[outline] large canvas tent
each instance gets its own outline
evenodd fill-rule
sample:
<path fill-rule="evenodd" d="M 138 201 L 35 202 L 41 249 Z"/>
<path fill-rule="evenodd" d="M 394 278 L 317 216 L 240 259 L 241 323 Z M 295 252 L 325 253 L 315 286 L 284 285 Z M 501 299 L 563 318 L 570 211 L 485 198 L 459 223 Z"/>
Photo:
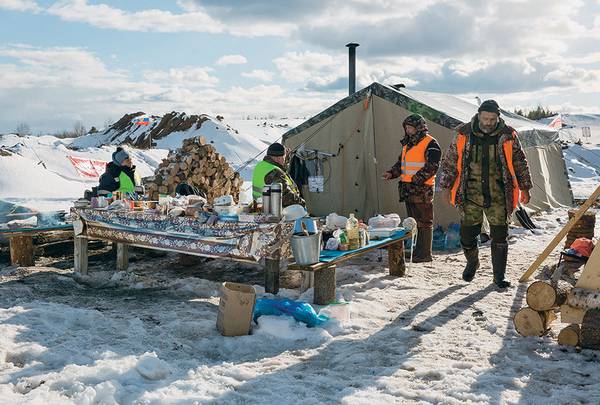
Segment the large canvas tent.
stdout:
<path fill-rule="evenodd" d="M 377 213 L 397 212 L 403 215 L 404 207 L 398 201 L 397 180 L 385 181 L 381 179 L 381 174 L 396 162 L 400 153 L 400 141 L 404 134 L 401 123 L 410 113 L 419 113 L 426 118 L 430 131 L 445 152 L 455 134 L 455 127 L 470 120 L 477 112 L 478 105 L 451 95 L 392 88 L 378 83 L 373 84 L 345 98 L 283 135 L 283 144 L 295 150 L 299 148 L 324 152 L 334 155 L 326 159 L 324 166 L 325 187 L 322 193 L 310 193 L 305 185 L 303 191 L 310 212 L 314 215 L 325 215 L 332 212 L 346 215 L 353 211 L 361 218 L 367 218 Z M 528 208 L 536 211 L 555 207 L 572 205 L 573 199 L 564 159 L 556 130 L 503 110 L 503 119 L 517 130 L 531 169 L 534 187 Z M 445 226 L 459 220 L 456 209 L 436 198 L 435 205 L 436 223 Z"/>

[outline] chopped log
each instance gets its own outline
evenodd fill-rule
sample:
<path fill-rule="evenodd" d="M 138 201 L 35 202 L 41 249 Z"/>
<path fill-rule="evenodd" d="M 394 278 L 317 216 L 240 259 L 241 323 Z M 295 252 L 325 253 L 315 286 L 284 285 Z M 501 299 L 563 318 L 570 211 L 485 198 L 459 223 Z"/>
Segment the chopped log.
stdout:
<path fill-rule="evenodd" d="M 561 282 L 560 281 L 556 287 L 549 283 L 542 281 L 537 281 L 532 283 L 527 290 L 526 297 L 526 301 L 529 307 L 537 311 L 543 311 L 555 308 L 565 303 L 567 294 L 572 287 L 570 284 Z"/>
<path fill-rule="evenodd" d="M 558 337 L 558 341 L 559 345 L 575 347 L 579 347 L 580 345 L 581 327 L 577 324 L 571 324 L 566 327 L 559 333 Z"/>
<path fill-rule="evenodd" d="M 313 303 L 317 305 L 326 305 L 336 300 L 336 266 L 334 265 L 318 271 L 314 273 L 314 298 Z"/>
<path fill-rule="evenodd" d="M 577 308 L 586 309 L 595 309 L 600 308 L 600 291 L 584 289 L 575 287 L 568 294 L 567 299 L 567 303 L 572 306 Z"/>
<path fill-rule="evenodd" d="M 600 309 L 589 309 L 585 313 L 581 327 L 581 346 L 585 348 L 600 350 Z"/>
<path fill-rule="evenodd" d="M 573 307 L 567 304 L 565 304 L 560 307 L 561 322 L 569 324 L 581 324 L 583 320 L 583 317 L 585 313 L 584 309 Z"/>
<path fill-rule="evenodd" d="M 34 253 L 33 240 L 31 235 L 14 235 L 9 238 L 11 264 L 17 266 L 35 266 Z"/>
<path fill-rule="evenodd" d="M 542 336 L 548 331 L 550 324 L 557 318 L 553 310 L 545 311 L 536 311 L 528 307 L 525 307 L 518 311 L 513 318 L 515 328 L 518 333 L 523 336 Z"/>

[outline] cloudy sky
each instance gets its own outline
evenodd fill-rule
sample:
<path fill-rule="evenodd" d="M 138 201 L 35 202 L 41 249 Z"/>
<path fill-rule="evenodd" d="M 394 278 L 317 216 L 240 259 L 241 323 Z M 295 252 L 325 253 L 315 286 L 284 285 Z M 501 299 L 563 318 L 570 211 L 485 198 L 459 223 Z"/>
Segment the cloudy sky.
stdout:
<path fill-rule="evenodd" d="M 20 122 L 27 123 L 36 133 L 71 128 L 76 119 L 100 127 L 108 120 L 116 120 L 126 113 L 140 110 L 158 115 L 172 110 L 240 117 L 248 115 L 310 116 L 347 94 L 347 42 L 358 42 L 358 88 L 375 81 L 390 84 L 401 82 L 414 89 L 498 99 L 504 107 L 533 107 L 540 104 L 565 112 L 600 112 L 600 0 L 513 0 L 509 1 L 447 0 L 304 0 L 284 1 L 262 0 L 99 1 L 85 0 L 0 0 L 0 133 L 13 131 Z"/>

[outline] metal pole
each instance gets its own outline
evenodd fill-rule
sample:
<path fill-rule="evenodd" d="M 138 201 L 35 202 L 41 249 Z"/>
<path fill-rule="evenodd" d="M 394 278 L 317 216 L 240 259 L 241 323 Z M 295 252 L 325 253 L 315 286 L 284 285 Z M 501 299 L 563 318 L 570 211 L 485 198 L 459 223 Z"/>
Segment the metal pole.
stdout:
<path fill-rule="evenodd" d="M 356 48 L 360 45 L 357 43 L 349 43 L 345 46 L 349 48 L 349 95 L 355 94 L 356 89 Z"/>

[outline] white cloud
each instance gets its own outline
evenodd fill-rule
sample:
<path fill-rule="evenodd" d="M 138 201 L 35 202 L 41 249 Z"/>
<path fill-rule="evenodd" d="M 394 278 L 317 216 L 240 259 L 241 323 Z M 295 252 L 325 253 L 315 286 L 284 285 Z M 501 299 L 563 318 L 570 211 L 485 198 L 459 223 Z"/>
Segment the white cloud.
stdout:
<path fill-rule="evenodd" d="M 145 79 L 152 82 L 163 83 L 170 86 L 203 87 L 211 87 L 215 85 L 219 82 L 218 78 L 210 74 L 214 69 L 207 67 L 184 67 L 182 68 L 172 68 L 165 71 L 163 70 L 157 70 L 145 71 L 143 75 Z"/>
<path fill-rule="evenodd" d="M 267 82 L 269 82 L 273 80 L 273 73 L 269 71 L 260 69 L 255 69 L 250 72 L 246 72 L 242 73 L 242 76 Z"/>
<path fill-rule="evenodd" d="M 0 8 L 16 11 L 26 11 L 39 12 L 43 9 L 33 0 L 0 0 Z"/>
<path fill-rule="evenodd" d="M 175 14 L 168 11 L 153 9 L 142 10 L 134 12 L 130 12 L 104 4 L 88 4 L 87 0 L 62 0 L 55 3 L 47 9 L 48 13 L 55 15 L 66 21 L 84 22 L 100 28 L 114 29 L 126 31 L 161 32 L 202 32 L 215 33 L 223 31 L 223 26 L 200 9 L 187 13 Z"/>
<path fill-rule="evenodd" d="M 236 54 L 238 55 L 225 55 L 219 58 L 216 62 L 217 65 L 223 65 L 221 66 L 230 65 L 241 64 L 245 64 L 247 63 L 247 59 L 242 55 Z"/>

